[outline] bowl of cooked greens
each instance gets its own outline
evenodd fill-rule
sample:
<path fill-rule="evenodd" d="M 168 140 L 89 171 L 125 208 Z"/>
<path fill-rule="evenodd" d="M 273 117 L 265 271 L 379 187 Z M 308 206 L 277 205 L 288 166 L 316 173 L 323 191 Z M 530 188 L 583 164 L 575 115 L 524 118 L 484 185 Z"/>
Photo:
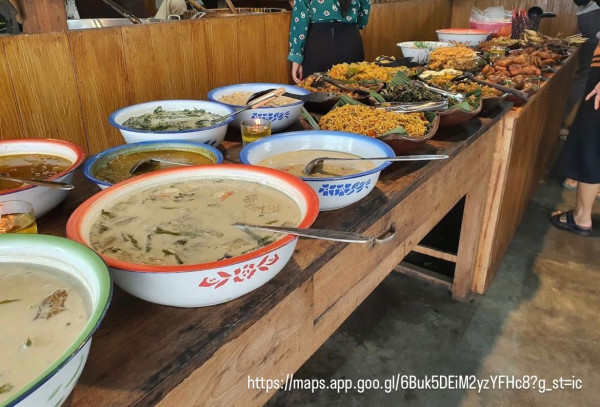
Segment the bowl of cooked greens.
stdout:
<path fill-rule="evenodd" d="M 119 129 L 126 143 L 132 143 L 146 141 L 182 140 L 199 142 L 214 146 L 218 146 L 223 141 L 229 124 L 234 120 L 235 115 L 222 120 L 221 118 L 234 112 L 232 108 L 223 104 L 215 102 L 198 100 L 159 100 L 128 106 L 117 110 L 110 114 L 108 123 Z"/>
<path fill-rule="evenodd" d="M 401 48 L 403 56 L 406 58 L 412 58 L 412 62 L 424 65 L 429 61 L 429 55 L 430 51 L 436 48 L 445 47 L 449 47 L 453 44 L 443 42 L 425 41 L 412 41 L 408 42 L 401 42 L 396 45 Z"/>

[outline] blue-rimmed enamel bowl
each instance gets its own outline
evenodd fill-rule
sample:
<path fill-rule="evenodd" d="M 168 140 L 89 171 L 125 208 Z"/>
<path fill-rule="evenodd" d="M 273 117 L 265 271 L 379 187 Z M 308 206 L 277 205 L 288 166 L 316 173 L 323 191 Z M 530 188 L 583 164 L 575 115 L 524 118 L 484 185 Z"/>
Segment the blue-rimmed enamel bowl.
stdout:
<path fill-rule="evenodd" d="M 385 143 L 375 138 L 344 132 L 315 130 L 311 131 L 288 132 L 264 138 L 246 145 L 240 152 L 240 161 L 245 164 L 256 165 L 271 156 L 287 152 L 303 150 L 318 150 L 342 152 L 362 157 L 391 157 L 395 156 L 393 149 Z M 320 210 L 330 210 L 342 208 L 357 202 L 374 189 L 380 174 L 382 170 L 392 163 L 388 161 L 373 161 L 375 167 L 368 171 L 346 176 L 323 178 L 300 177 L 318 194 Z"/>
<path fill-rule="evenodd" d="M 43 371 L 25 385 L 17 386 L 7 393 L 0 395 L 0 405 L 8 407 L 23 407 L 58 406 L 64 402 L 74 387 L 84 368 L 90 348 L 92 337 L 106 313 L 112 296 L 112 283 L 107 266 L 97 254 L 83 245 L 67 239 L 53 236 L 30 234 L 2 234 L 0 238 L 0 274 L 4 264 L 17 263 L 36 264 L 54 267 L 77 279 L 86 292 L 80 293 L 87 298 L 90 308 L 90 316 L 88 322 L 72 344 Z M 9 376 L 2 379 L 9 380 Z"/>
<path fill-rule="evenodd" d="M 228 125 L 233 121 L 235 116 L 230 117 L 225 120 L 214 125 L 197 129 L 170 131 L 156 131 L 135 129 L 122 124 L 130 118 L 153 112 L 159 106 L 166 111 L 178 111 L 186 109 L 203 109 L 209 112 L 223 116 L 235 112 L 232 108 L 224 104 L 209 101 L 195 100 L 159 100 L 128 106 L 117 110 L 111 113 L 109 117 L 109 123 L 113 126 L 119 129 L 126 143 L 131 143 L 147 141 L 156 141 L 175 140 L 194 141 L 214 146 L 218 146 L 223 140 L 226 134 Z"/>
<path fill-rule="evenodd" d="M 83 173 L 87 179 L 97 184 L 100 189 L 105 189 L 114 184 L 97 177 L 97 171 L 104 166 L 116 160 L 117 158 L 131 154 L 143 152 L 155 152 L 151 157 L 160 158 L 162 152 L 164 158 L 169 159 L 179 151 L 184 152 L 191 152 L 208 158 L 212 164 L 220 164 L 223 160 L 223 155 L 217 148 L 202 143 L 186 141 L 176 141 L 154 141 L 134 143 L 117 146 L 103 151 L 89 158 L 86 162 L 83 168 Z M 130 178 L 126 174 L 125 170 L 123 180 Z M 164 157 L 165 152 L 169 154 L 169 157 Z"/>
<path fill-rule="evenodd" d="M 266 119 L 271 121 L 272 132 L 280 131 L 285 129 L 298 121 L 304 101 L 297 101 L 293 103 L 276 107 L 261 107 L 245 111 L 238 114 L 232 124 L 235 128 L 239 129 L 242 121 L 255 118 Z M 229 95 L 235 92 L 254 93 L 265 90 L 270 89 L 284 88 L 286 92 L 302 95 L 308 95 L 311 91 L 296 86 L 273 83 L 247 83 L 224 86 L 211 90 L 208 94 L 208 99 L 212 101 L 222 103 L 221 98 L 226 95 Z M 244 105 L 226 104 L 236 110 L 243 108 Z"/>

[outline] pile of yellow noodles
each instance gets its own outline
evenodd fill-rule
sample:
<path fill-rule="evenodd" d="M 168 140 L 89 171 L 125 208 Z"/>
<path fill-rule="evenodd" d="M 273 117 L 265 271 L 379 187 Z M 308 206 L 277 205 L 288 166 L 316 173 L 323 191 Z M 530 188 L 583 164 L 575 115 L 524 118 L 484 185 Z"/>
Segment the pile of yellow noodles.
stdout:
<path fill-rule="evenodd" d="M 446 69 L 471 70 L 475 69 L 477 66 L 477 55 L 475 51 L 467 47 L 461 46 L 454 47 L 440 47 L 435 49 L 430 52 L 428 65 L 430 69 Z"/>
<path fill-rule="evenodd" d="M 334 65 L 327 73 L 328 76 L 334 79 L 356 81 L 371 80 L 388 81 L 400 70 L 404 71 L 408 74 L 410 69 L 403 67 L 382 67 L 374 63 L 362 61 L 364 62 L 353 63 L 349 64 L 345 63 Z"/>
<path fill-rule="evenodd" d="M 422 137 L 426 135 L 429 123 L 423 113 L 396 113 L 379 110 L 367 106 L 353 105 L 344 105 L 333 110 L 321 118 L 319 125 L 322 129 L 327 130 L 342 131 L 371 136 L 372 137 L 378 137 L 390 131 L 399 127 L 403 127 L 410 137 Z"/>

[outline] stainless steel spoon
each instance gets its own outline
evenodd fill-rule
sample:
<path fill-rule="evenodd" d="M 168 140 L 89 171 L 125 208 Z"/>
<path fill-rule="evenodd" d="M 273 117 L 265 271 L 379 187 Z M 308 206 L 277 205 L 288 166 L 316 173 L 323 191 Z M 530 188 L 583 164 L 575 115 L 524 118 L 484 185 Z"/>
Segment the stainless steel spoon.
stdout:
<path fill-rule="evenodd" d="M 389 231 L 378 237 L 369 237 L 358 233 L 343 231 L 316 229 L 304 229 L 288 227 L 263 226 L 257 225 L 253 225 L 242 223 L 236 223 L 232 226 L 242 229 L 254 229 L 295 235 L 305 237 L 324 240 L 351 243 L 357 243 L 368 244 L 370 248 L 375 245 L 389 242 L 393 240 L 395 236 L 395 228 L 393 224 Z"/>
<path fill-rule="evenodd" d="M 446 159 L 450 157 L 447 155 L 408 155 L 406 156 L 385 157 L 367 158 L 343 158 L 323 157 L 319 157 L 309 161 L 303 169 L 303 172 L 308 175 L 322 168 L 323 161 L 327 160 L 328 161 L 332 160 L 341 161 L 414 161 L 435 160 Z"/>
<path fill-rule="evenodd" d="M 163 159 L 155 158 L 145 159 L 140 161 L 135 164 L 130 168 L 129 173 L 132 175 L 137 172 L 144 170 L 146 170 L 153 165 L 163 163 L 171 165 L 182 166 L 190 166 L 193 164 L 182 163 Z"/>
<path fill-rule="evenodd" d="M 44 187 L 54 188 L 66 190 L 71 190 L 75 188 L 72 184 L 55 181 L 49 181 L 28 179 L 16 178 L 11 176 L 7 173 L 0 173 L 0 180 L 12 181 L 20 183 Z"/>

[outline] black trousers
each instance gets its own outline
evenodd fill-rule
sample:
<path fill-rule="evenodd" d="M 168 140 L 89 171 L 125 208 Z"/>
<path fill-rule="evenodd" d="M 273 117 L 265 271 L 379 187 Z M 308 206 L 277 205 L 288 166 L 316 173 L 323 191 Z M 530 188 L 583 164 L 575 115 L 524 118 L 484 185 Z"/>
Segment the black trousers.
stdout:
<path fill-rule="evenodd" d="M 590 184 L 600 184 L 600 111 L 594 110 L 594 97 L 589 101 L 583 101 L 578 111 L 566 142 L 561 152 L 557 165 L 557 173 L 563 177 Z M 600 68 L 595 67 L 591 69 L 586 88 L 584 94 L 586 95 L 594 89 L 595 85 L 600 82 Z"/>
<path fill-rule="evenodd" d="M 303 70 L 303 77 L 306 77 L 316 72 L 324 72 L 336 64 L 341 63 L 346 63 L 359 62 L 364 60 L 363 42 L 357 25 L 337 22 L 310 23 L 307 35 L 307 39 L 304 51 Z"/>

